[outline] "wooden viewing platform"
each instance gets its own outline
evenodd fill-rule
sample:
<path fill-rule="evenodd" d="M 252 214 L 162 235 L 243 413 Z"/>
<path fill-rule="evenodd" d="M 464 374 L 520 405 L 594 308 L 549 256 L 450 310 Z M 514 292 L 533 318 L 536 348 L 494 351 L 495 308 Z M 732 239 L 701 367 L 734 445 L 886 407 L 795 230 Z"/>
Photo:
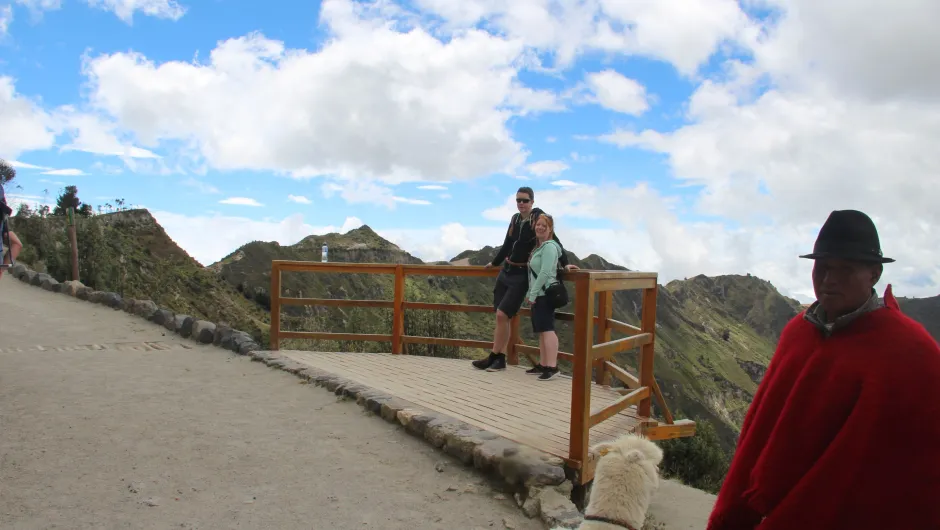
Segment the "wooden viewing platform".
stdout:
<path fill-rule="evenodd" d="M 692 436 L 695 432 L 695 422 L 674 419 L 653 376 L 657 282 L 657 273 L 583 270 L 563 273 L 562 280 L 573 284 L 574 313 L 556 312 L 556 319 L 574 322 L 574 352 L 559 352 L 559 357 L 571 361 L 574 373 L 551 383 L 539 382 L 518 365 L 518 354 L 525 354 L 534 365 L 538 358 L 538 348 L 521 343 L 518 331 L 519 319 L 530 314 L 525 308 L 512 321 L 507 370 L 496 374 L 473 369 L 467 360 L 401 355 L 404 344 L 431 344 L 492 349 L 492 341 L 404 335 L 404 310 L 432 310 L 495 313 L 491 305 L 442 304 L 405 301 L 405 276 L 495 277 L 500 269 L 469 266 L 336 263 L 272 261 L 270 349 L 278 350 L 281 339 L 390 341 L 392 354 L 296 351 L 280 352 L 293 360 L 379 390 L 563 459 L 583 485 L 593 479 L 595 458 L 589 447 L 629 432 L 639 432 L 653 440 Z M 394 300 L 357 300 L 282 297 L 281 272 L 384 274 L 394 275 Z M 284 331 L 280 329 L 281 307 L 285 305 L 388 308 L 394 310 L 390 334 Z M 643 289 L 641 327 L 637 327 L 612 319 L 614 291 Z M 640 350 L 639 378 L 612 362 L 614 354 L 636 348 Z M 651 403 L 655 398 L 664 418 L 660 420 L 651 417 Z M 623 382 L 625 389 L 611 388 L 611 377 Z M 612 339 L 614 331 L 625 336 Z"/>

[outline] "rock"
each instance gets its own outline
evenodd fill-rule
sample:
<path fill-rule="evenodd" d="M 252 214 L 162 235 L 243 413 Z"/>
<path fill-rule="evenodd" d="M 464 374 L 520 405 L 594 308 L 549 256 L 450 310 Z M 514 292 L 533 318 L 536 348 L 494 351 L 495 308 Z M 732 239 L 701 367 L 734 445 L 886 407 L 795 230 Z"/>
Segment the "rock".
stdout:
<path fill-rule="evenodd" d="M 539 516 L 540 510 L 540 501 L 539 497 L 529 497 L 523 502 L 522 507 L 523 511 L 527 517 L 532 518 Z"/>
<path fill-rule="evenodd" d="M 253 342 L 253 337 L 245 332 L 237 330 L 230 330 L 232 331 L 221 338 L 220 345 L 222 348 L 236 352 L 238 352 L 239 344 L 246 342 Z"/>
<path fill-rule="evenodd" d="M 59 282 L 50 276 L 50 277 L 43 278 L 40 285 L 42 289 L 52 292 L 56 292 L 59 287 Z"/>
<path fill-rule="evenodd" d="M 213 345 L 217 346 L 221 346 L 223 339 L 230 340 L 231 335 L 234 331 L 231 327 L 225 324 L 217 324 L 215 330 L 214 329 Z"/>
<path fill-rule="evenodd" d="M 167 318 L 163 324 L 163 325 L 167 330 L 175 333 L 176 329 L 176 321 L 175 316 L 171 312 L 167 311 L 170 315 L 170 318 Z"/>
<path fill-rule="evenodd" d="M 152 300 L 136 300 L 131 311 L 134 314 L 145 319 L 149 319 L 158 309 L 157 305 Z"/>
<path fill-rule="evenodd" d="M 67 295 L 75 297 L 79 289 L 85 287 L 80 281 L 72 280 L 61 283 L 60 292 Z"/>
<path fill-rule="evenodd" d="M 511 530 L 516 528 L 516 527 L 512 521 L 507 518 L 503 518 L 503 524 L 505 528 Z"/>
<path fill-rule="evenodd" d="M 141 503 L 147 506 L 154 507 L 159 506 L 161 501 L 157 498 L 153 497 L 145 499 L 141 501 Z"/>
<path fill-rule="evenodd" d="M 125 312 L 133 314 L 136 305 L 138 300 L 131 298 L 126 298 L 124 305 L 124 310 Z"/>
<path fill-rule="evenodd" d="M 88 300 L 115 309 L 121 309 L 124 304 L 122 297 L 116 293 L 112 292 L 105 292 L 95 291 Z"/>
<path fill-rule="evenodd" d="M 499 472 L 509 484 L 522 484 L 526 486 L 559 485 L 567 479 L 563 467 L 550 464 L 541 458 L 541 453 L 523 446 L 515 455 L 504 456 L 498 465 Z"/>
<path fill-rule="evenodd" d="M 18 279 L 23 275 L 29 270 L 26 266 L 20 263 L 14 264 L 14 266 L 10 268 L 10 274 L 14 277 Z"/>
<path fill-rule="evenodd" d="M 457 458 L 463 463 L 469 465 L 473 463 L 474 457 L 474 452 L 477 446 L 481 445 L 487 441 L 498 438 L 499 436 L 474 427 L 464 426 L 454 432 L 445 434 L 445 442 L 443 448 L 445 452 Z"/>
<path fill-rule="evenodd" d="M 49 274 L 45 273 L 38 273 L 32 277 L 29 283 L 33 286 L 41 287 L 42 283 L 48 280 L 55 281 Z"/>
<path fill-rule="evenodd" d="M 162 326 L 166 326 L 167 322 L 169 322 L 175 325 L 175 321 L 173 313 L 165 309 L 156 309 L 148 318 L 148 320 L 154 323 Z"/>
<path fill-rule="evenodd" d="M 27 270 L 19 279 L 25 283 L 32 285 L 33 279 L 39 274 L 32 270 Z"/>
<path fill-rule="evenodd" d="M 446 468 L 446 463 L 444 462 L 438 462 L 435 466 L 435 470 L 438 472 L 444 472 Z"/>
<path fill-rule="evenodd" d="M 216 327 L 214 323 L 202 320 L 194 320 L 192 328 L 192 338 L 197 341 L 206 344 L 212 343 L 214 338 Z"/>
<path fill-rule="evenodd" d="M 87 286 L 83 286 L 77 290 L 76 294 L 76 298 L 87 301 L 95 290 Z"/>
<path fill-rule="evenodd" d="M 542 521 L 550 528 L 560 527 L 567 528 L 575 528 L 581 524 L 582 517 L 575 505 L 569 500 L 553 489 L 546 489 L 539 495 L 540 511 Z"/>
<path fill-rule="evenodd" d="M 242 355 L 246 355 L 250 353 L 261 349 L 260 345 L 259 345 L 252 340 L 252 341 L 240 343 L 238 346 L 238 353 Z"/>
<path fill-rule="evenodd" d="M 184 338 L 189 338 L 192 333 L 193 325 L 194 321 L 193 317 L 186 315 L 175 315 L 174 320 L 174 331 Z"/>

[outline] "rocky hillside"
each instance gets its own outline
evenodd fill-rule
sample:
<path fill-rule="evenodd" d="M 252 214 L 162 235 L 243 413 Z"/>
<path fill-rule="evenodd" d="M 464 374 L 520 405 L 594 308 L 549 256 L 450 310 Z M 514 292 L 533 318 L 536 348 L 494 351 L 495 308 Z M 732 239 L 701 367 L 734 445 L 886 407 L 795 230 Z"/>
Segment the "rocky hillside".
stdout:
<path fill-rule="evenodd" d="M 269 325 L 269 315 L 258 304 L 242 295 L 230 284 L 198 263 L 174 242 L 148 211 L 140 209 L 124 211 L 76 219 L 81 282 L 97 290 L 112 291 L 128 298 L 151 299 L 161 307 L 214 322 L 224 322 L 252 334 L 260 341 L 266 341 Z M 47 272 L 59 281 L 71 280 L 71 271 L 65 221 L 62 217 L 48 216 L 22 210 L 12 221 L 13 228 L 24 242 L 24 248 L 18 260 L 40 272 Z"/>
<path fill-rule="evenodd" d="M 929 333 L 940 342 L 940 295 L 928 298 L 899 298 L 898 300 L 903 312 L 923 324 Z"/>

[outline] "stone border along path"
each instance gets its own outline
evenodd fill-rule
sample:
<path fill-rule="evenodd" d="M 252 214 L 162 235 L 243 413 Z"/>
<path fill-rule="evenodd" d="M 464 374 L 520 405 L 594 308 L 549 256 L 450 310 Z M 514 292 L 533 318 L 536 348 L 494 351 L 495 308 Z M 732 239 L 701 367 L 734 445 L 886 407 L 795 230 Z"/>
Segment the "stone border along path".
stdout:
<path fill-rule="evenodd" d="M 97 291 L 77 281 L 58 282 L 48 274 L 35 272 L 22 264 L 17 264 L 6 272 L 30 285 L 136 315 L 178 334 L 205 344 L 212 344 L 296 375 L 310 383 L 323 387 L 339 396 L 356 401 L 358 405 L 390 422 L 402 425 L 407 432 L 428 442 L 435 447 L 489 475 L 497 475 L 513 490 L 516 503 L 529 518 L 539 517 L 548 527 L 577 527 L 584 517 L 571 500 L 573 484 L 566 476 L 563 461 L 559 458 L 511 441 L 460 421 L 335 375 L 308 367 L 272 351 L 263 351 L 248 333 L 186 315 L 176 315 L 171 311 L 160 308 L 151 300 L 123 299 L 118 293 Z M 123 344 L 103 345 L 74 346 L 85 349 L 122 349 Z M 158 343 L 128 343 L 127 347 L 160 349 Z"/>

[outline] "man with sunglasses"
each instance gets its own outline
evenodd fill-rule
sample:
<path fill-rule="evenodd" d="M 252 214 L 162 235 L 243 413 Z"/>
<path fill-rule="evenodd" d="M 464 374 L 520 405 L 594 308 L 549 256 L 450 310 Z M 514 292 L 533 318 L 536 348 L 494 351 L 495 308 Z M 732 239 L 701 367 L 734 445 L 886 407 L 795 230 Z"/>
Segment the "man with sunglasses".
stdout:
<path fill-rule="evenodd" d="M 506 370 L 506 352 L 510 337 L 510 322 L 519 310 L 524 301 L 528 288 L 528 277 L 527 264 L 529 257 L 537 242 L 534 228 L 539 215 L 545 212 L 534 206 L 534 191 L 529 187 L 522 187 L 517 190 L 516 201 L 518 211 L 511 220 L 504 242 L 491 263 L 485 264 L 486 268 L 501 266 L 494 290 L 494 307 L 496 311 L 496 323 L 493 348 L 487 358 L 473 361 L 472 365 L 477 369 L 491 371 Z M 579 267 L 568 263 L 567 253 L 561 252 L 560 263 L 567 270 L 575 270 Z M 561 246 L 557 236 L 553 234 L 552 238 Z"/>

